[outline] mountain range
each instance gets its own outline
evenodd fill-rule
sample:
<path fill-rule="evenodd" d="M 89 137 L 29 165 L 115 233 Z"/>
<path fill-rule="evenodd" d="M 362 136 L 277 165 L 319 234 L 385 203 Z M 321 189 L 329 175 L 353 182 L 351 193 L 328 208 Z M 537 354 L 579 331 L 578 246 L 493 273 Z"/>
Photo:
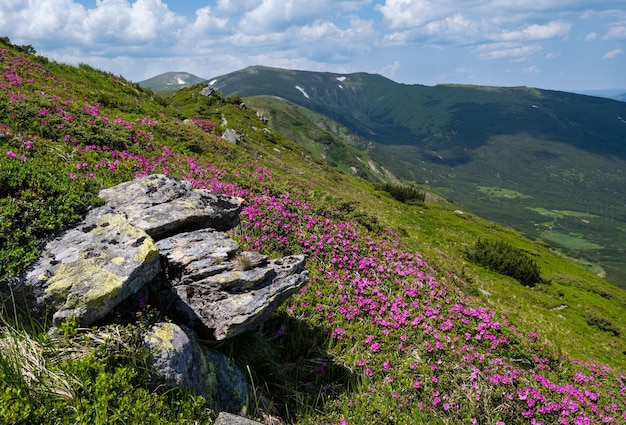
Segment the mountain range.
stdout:
<path fill-rule="evenodd" d="M 267 113 L 271 124 L 300 142 L 313 152 L 319 151 L 328 163 L 372 180 L 374 175 L 389 175 L 434 188 L 450 201 L 460 204 L 481 216 L 516 228 L 531 238 L 538 238 L 582 261 L 615 284 L 626 288 L 626 262 L 624 258 L 624 241 L 626 237 L 626 125 L 626 103 L 601 97 L 524 87 L 502 87 L 451 85 L 428 86 L 400 84 L 381 76 L 363 73 L 344 74 L 298 71 L 256 66 L 211 79 L 211 84 L 225 96 L 238 95 Z"/>

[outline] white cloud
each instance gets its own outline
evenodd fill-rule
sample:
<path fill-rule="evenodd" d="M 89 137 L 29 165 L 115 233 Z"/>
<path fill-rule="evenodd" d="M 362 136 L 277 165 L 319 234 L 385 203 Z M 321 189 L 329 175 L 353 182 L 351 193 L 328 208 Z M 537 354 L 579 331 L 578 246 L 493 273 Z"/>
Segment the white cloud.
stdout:
<path fill-rule="evenodd" d="M 244 13 L 257 7 L 261 4 L 262 0 L 218 0 L 217 2 L 216 9 L 221 12 L 225 13 L 229 15 L 238 15 Z"/>
<path fill-rule="evenodd" d="M 0 35 L 5 35 L 18 44 L 28 44 L 53 59 L 71 63 L 86 62 L 137 81 L 174 68 L 209 77 L 254 64 L 345 73 L 359 71 L 376 72 L 413 81 L 426 75 L 431 81 L 444 74 L 449 81 L 458 78 L 486 78 L 481 83 L 496 83 L 496 75 L 504 76 L 504 66 L 483 60 L 501 60 L 515 69 L 511 74 L 520 78 L 519 67 L 511 64 L 534 61 L 536 69 L 544 69 L 540 77 L 560 82 L 553 71 L 572 63 L 572 57 L 603 57 L 614 61 L 598 61 L 594 66 L 624 67 L 623 42 L 626 38 L 626 11 L 623 0 L 217 0 L 209 1 L 133 0 L 0 0 Z M 471 75 L 453 71 L 464 67 L 471 70 Z M 558 57 L 564 60 L 551 61 L 549 65 L 544 61 Z"/>
<path fill-rule="evenodd" d="M 213 13 L 210 7 L 204 7 L 196 11 L 196 20 L 184 30 L 185 37 L 189 38 L 204 37 L 215 35 L 215 33 L 221 33 L 228 29 L 227 26 L 229 22 L 228 18 L 220 18 Z"/>
<path fill-rule="evenodd" d="M 504 31 L 501 33 L 494 36 L 494 39 L 502 41 L 510 41 L 543 40 L 566 36 L 569 32 L 571 28 L 571 24 L 566 22 L 556 21 L 552 21 L 544 25 L 533 24 L 529 25 L 520 30 Z"/>
<path fill-rule="evenodd" d="M 605 36 L 604 39 L 626 39 L 626 26 L 622 25 L 618 25 L 611 28 Z"/>
<path fill-rule="evenodd" d="M 618 49 L 614 49 L 608 52 L 602 56 L 602 59 L 613 59 L 621 55 L 623 52 L 621 49 L 617 48 Z"/>
<path fill-rule="evenodd" d="M 379 74 L 392 78 L 396 76 L 402 67 L 401 62 L 397 60 L 394 61 L 394 62 L 385 66 L 384 66 L 377 71 Z"/>
<path fill-rule="evenodd" d="M 540 74 L 540 69 L 535 65 L 530 65 L 530 66 L 522 68 L 521 72 L 524 74 L 530 75 L 532 74 L 537 75 L 535 74 Z"/>
<path fill-rule="evenodd" d="M 459 43 L 468 42 L 476 38 L 476 35 L 479 30 L 478 25 L 460 14 L 455 14 L 455 15 L 447 17 L 441 20 L 429 22 L 425 27 L 427 34 L 432 37 L 439 38 L 444 35 L 447 40 L 452 40 Z"/>
<path fill-rule="evenodd" d="M 539 45 L 535 44 L 529 45 L 524 45 L 520 46 L 506 43 L 500 43 L 496 44 L 491 44 L 479 46 L 477 49 L 479 56 L 483 59 L 511 59 L 517 61 L 524 61 L 529 57 L 542 51 L 544 49 Z"/>
<path fill-rule="evenodd" d="M 173 36 L 176 29 L 184 24 L 185 20 L 171 11 L 161 0 L 137 0 L 131 4 L 125 0 L 97 0 L 95 8 L 87 9 L 71 0 L 33 0 L 14 3 L 8 8 L 4 5 L 0 6 L 0 20 L 4 30 L 12 33 L 19 38 L 35 40 L 45 48 L 52 47 L 60 41 L 75 46 L 110 45 L 123 52 L 127 45 L 144 45 L 154 40 L 162 40 Z"/>
<path fill-rule="evenodd" d="M 377 5 L 376 9 L 382 13 L 384 18 L 393 29 L 403 29 L 416 27 L 436 18 L 444 17 L 447 12 L 446 4 L 445 0 L 434 3 L 426 0 L 386 0 L 384 5 Z"/>
<path fill-rule="evenodd" d="M 64 40 L 77 33 L 76 24 L 84 19 L 86 15 L 85 9 L 71 0 L 52 0 L 48 1 L 38 0 L 24 1 L 10 1 L 0 6 L 0 26 L 4 33 L 11 33 L 17 38 L 26 38 L 30 40 L 44 40 L 48 37 L 55 38 L 59 36 Z"/>
<path fill-rule="evenodd" d="M 309 22 L 319 20 L 329 20 L 336 17 L 340 14 L 357 9 L 363 4 L 369 1 L 327 0 L 307 0 L 306 5 L 303 5 L 301 0 L 265 0 L 254 8 L 245 12 L 240 21 L 239 29 L 243 32 L 255 33 L 268 32 L 280 32 L 285 30 L 290 27 L 303 25 Z"/>

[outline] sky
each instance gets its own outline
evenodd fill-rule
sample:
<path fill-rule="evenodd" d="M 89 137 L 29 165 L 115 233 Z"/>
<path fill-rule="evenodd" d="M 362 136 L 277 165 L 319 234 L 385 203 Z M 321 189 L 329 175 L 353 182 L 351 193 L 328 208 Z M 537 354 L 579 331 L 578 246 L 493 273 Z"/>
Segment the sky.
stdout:
<path fill-rule="evenodd" d="M 212 0 L 2 0 L 0 7 L 0 36 L 7 36 L 14 44 L 31 45 L 38 53 L 58 62 L 74 64 L 85 63 L 136 82 L 170 71 L 187 72 L 208 79 L 254 65 L 260 65 L 291 69 L 340 73 L 364 72 L 380 74 L 399 83 L 433 85 L 447 83 L 499 86 L 525 86 L 568 91 L 626 89 L 626 0 Z"/>

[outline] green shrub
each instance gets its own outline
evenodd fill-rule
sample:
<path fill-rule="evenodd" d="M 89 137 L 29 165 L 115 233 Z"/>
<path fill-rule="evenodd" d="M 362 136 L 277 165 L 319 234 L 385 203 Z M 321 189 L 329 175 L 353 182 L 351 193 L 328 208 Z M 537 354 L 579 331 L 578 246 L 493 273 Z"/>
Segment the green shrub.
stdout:
<path fill-rule="evenodd" d="M 592 310 L 585 312 L 584 316 L 586 321 L 588 325 L 597 327 L 603 331 L 612 333 L 614 336 L 618 337 L 622 334 L 620 332 L 614 324 L 598 312 Z"/>
<path fill-rule="evenodd" d="M 400 185 L 389 183 L 384 184 L 380 185 L 380 190 L 387 192 L 395 199 L 401 202 L 406 203 L 423 203 L 425 199 L 425 193 L 415 188 L 410 186 Z"/>
<path fill-rule="evenodd" d="M 520 249 L 514 247 L 503 241 L 492 242 L 479 239 L 476 243 L 472 250 L 467 252 L 468 260 L 496 272 L 513 278 L 517 280 L 525 286 L 534 286 L 543 281 L 541 277 L 539 268 L 533 259 L 526 253 Z"/>
<path fill-rule="evenodd" d="M 89 179 L 72 179 L 69 174 L 57 171 L 63 164 L 53 157 L 30 158 L 24 162 L 2 156 L 0 160 L 0 280 L 6 277 L 15 276 L 38 256 L 38 242 L 72 223 L 77 222 L 90 207 L 100 202 L 97 197 L 98 188 L 95 182 Z"/>

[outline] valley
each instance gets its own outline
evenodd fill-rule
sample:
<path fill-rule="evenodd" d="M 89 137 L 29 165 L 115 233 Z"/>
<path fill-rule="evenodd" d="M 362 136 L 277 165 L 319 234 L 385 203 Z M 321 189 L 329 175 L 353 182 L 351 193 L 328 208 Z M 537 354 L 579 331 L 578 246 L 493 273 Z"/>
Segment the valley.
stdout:
<path fill-rule="evenodd" d="M 427 86 L 399 84 L 380 76 L 360 73 L 346 75 L 285 70 L 265 67 L 252 67 L 227 75 L 214 77 L 215 87 L 224 94 L 244 97 L 249 104 L 276 111 L 280 102 L 281 116 L 268 115 L 271 124 L 281 131 L 294 133 L 293 128 L 299 128 L 300 139 L 309 150 L 331 152 L 342 157 L 341 161 L 326 158 L 326 162 L 352 174 L 349 164 L 362 171 L 363 157 L 370 158 L 398 178 L 433 188 L 449 200 L 481 216 L 513 227 L 529 237 L 544 241 L 565 254 L 590 264 L 615 285 L 626 288 L 625 232 L 626 212 L 626 125 L 618 118 L 626 115 L 626 103 L 597 97 L 523 87 L 490 87 L 457 85 Z M 583 219 L 570 214 L 548 221 L 539 211 L 562 211 L 567 210 L 589 215 Z M 301 115 L 294 127 L 284 118 L 293 114 Z M 364 172 L 362 178 L 375 181 L 381 178 Z"/>

